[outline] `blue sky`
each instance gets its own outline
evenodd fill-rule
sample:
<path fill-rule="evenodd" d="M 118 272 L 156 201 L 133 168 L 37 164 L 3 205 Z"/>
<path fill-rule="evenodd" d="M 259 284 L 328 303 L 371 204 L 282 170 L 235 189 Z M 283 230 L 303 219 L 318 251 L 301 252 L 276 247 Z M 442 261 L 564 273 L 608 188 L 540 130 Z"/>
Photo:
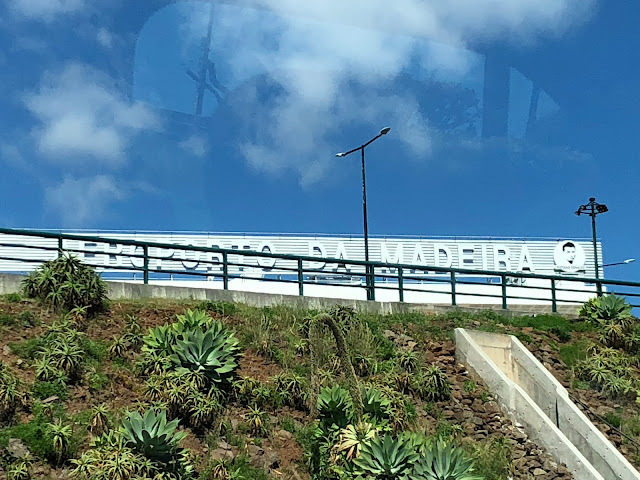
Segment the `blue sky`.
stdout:
<path fill-rule="evenodd" d="M 589 221 L 571 213 L 592 195 L 611 209 L 598 220 L 606 263 L 638 257 L 638 263 L 609 269 L 606 276 L 640 280 L 638 201 L 640 110 L 639 10 L 632 1 L 538 0 L 397 1 L 367 0 L 313 2 L 307 7 L 293 0 L 257 0 L 244 7 L 216 1 L 210 50 L 223 103 L 207 92 L 200 121 L 194 123 L 195 85 L 185 70 L 197 72 L 210 12 L 209 3 L 148 1 L 160 9 L 143 8 L 132 0 L 9 0 L 0 6 L 0 194 L 0 224 L 11 227 L 188 230 L 235 232 L 286 232 L 361 233 L 362 219 L 359 157 L 335 158 L 334 153 L 358 146 L 387 125 L 393 130 L 367 149 L 367 180 L 370 233 L 442 236 L 466 235 L 571 238 L 591 236 Z M 497 88 L 505 101 L 498 119 L 485 117 Z M 485 83 L 485 61 L 497 66 L 501 76 Z M 539 93 L 535 121 L 528 122 L 533 89 Z"/>

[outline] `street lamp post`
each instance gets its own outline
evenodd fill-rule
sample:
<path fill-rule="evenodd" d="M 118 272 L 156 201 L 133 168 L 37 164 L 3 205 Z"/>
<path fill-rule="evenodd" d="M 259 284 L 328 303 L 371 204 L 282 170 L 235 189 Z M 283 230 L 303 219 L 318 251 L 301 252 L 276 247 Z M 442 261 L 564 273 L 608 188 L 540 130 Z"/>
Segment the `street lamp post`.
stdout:
<path fill-rule="evenodd" d="M 587 214 L 591 217 L 594 255 L 595 267 L 595 276 L 596 280 L 599 280 L 599 268 L 597 248 L 596 229 L 596 216 L 599 214 L 608 212 L 608 208 L 606 205 L 597 203 L 594 197 L 590 197 L 589 203 L 579 206 L 575 213 L 578 217 L 582 214 Z M 600 282 L 597 282 L 597 287 L 598 295 L 602 295 L 602 287 Z"/>
<path fill-rule="evenodd" d="M 386 127 L 381 129 L 378 135 L 362 145 L 346 152 L 337 153 L 335 157 L 345 157 L 359 150 L 361 151 L 362 180 L 363 202 L 364 239 L 365 255 L 365 261 L 369 262 L 368 222 L 367 208 L 366 185 L 365 158 L 365 148 L 376 140 L 390 131 L 390 127 Z M 367 300 L 375 300 L 375 296 L 373 286 L 374 279 L 372 278 L 370 265 L 367 262 L 366 269 L 366 280 Z"/>
<path fill-rule="evenodd" d="M 616 262 L 607 264 L 604 264 L 603 267 L 607 267 L 611 266 L 627 264 L 635 262 L 635 260 L 634 258 L 630 258 L 620 262 Z"/>

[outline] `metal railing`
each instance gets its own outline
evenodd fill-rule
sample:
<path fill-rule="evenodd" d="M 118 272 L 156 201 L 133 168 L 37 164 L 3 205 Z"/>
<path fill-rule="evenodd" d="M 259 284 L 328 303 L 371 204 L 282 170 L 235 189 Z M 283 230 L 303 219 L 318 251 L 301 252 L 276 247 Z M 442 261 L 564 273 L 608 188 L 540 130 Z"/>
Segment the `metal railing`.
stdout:
<path fill-rule="evenodd" d="M 347 292 L 352 288 L 366 294 L 366 298 L 390 301 L 448 304 L 455 306 L 467 303 L 498 304 L 504 309 L 517 304 L 550 305 L 553 312 L 558 312 L 558 305 L 579 305 L 602 290 L 624 296 L 633 307 L 640 307 L 640 283 L 624 281 L 504 271 L 481 270 L 353 260 L 207 247 L 114 238 L 88 235 L 0 228 L 0 271 L 16 271 L 15 261 L 26 267 L 20 271 L 27 272 L 65 252 L 77 255 L 87 264 L 95 267 L 107 279 L 114 278 L 113 271 L 135 279 L 141 274 L 143 283 L 168 279 L 195 279 L 217 281 L 215 288 L 232 289 L 243 288 L 233 282 L 259 282 L 263 285 L 275 284 L 274 293 L 355 298 L 359 295 Z M 335 289 L 331 295 L 322 295 L 329 286 Z"/>

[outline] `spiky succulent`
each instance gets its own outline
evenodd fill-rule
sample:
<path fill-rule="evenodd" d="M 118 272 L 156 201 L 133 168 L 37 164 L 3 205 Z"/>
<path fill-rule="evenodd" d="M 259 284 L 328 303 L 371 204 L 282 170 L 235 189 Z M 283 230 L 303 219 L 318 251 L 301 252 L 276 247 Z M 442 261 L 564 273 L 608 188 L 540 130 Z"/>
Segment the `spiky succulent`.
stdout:
<path fill-rule="evenodd" d="M 176 366 L 192 371 L 203 372 L 210 381 L 217 383 L 229 381 L 238 365 L 237 360 L 239 353 L 238 341 L 235 336 L 226 330 L 220 322 L 216 322 L 205 332 L 198 330 L 186 333 L 171 346 L 173 353 L 170 358 Z"/>
<path fill-rule="evenodd" d="M 90 316 L 102 310 L 106 307 L 107 292 L 106 285 L 95 272 L 93 268 L 83 263 L 76 257 L 66 254 L 53 261 L 45 262 L 22 283 L 23 291 L 27 297 L 36 298 L 56 310 L 67 310 L 82 309 L 77 311 Z"/>
<path fill-rule="evenodd" d="M 361 453 L 359 457 L 354 460 L 360 474 L 365 477 L 369 476 L 381 480 L 406 480 L 412 472 L 414 464 L 418 461 L 418 455 L 412 447 L 410 443 L 400 438 L 396 439 L 389 435 L 382 437 L 376 436 L 366 443 L 362 445 Z"/>
<path fill-rule="evenodd" d="M 159 411 L 150 409 L 143 415 L 137 412 L 132 412 L 123 420 L 120 432 L 127 444 L 137 452 L 154 461 L 166 464 L 175 459 L 178 449 L 179 442 L 187 435 L 183 432 L 176 432 L 179 422 L 178 418 L 168 423 L 165 410 Z"/>
<path fill-rule="evenodd" d="M 331 388 L 323 388 L 317 400 L 317 405 L 318 415 L 324 428 L 334 425 L 340 428 L 344 428 L 352 421 L 353 415 L 353 408 L 351 396 L 347 390 L 338 385 Z"/>
<path fill-rule="evenodd" d="M 482 478 L 473 474 L 473 461 L 466 457 L 463 449 L 452 444 L 438 440 L 425 449 L 419 462 L 417 462 L 412 476 L 412 480 L 482 480 Z"/>
<path fill-rule="evenodd" d="M 332 452 L 336 455 L 344 454 L 347 462 L 359 457 L 363 445 L 373 439 L 377 433 L 377 429 L 370 423 L 362 422 L 356 425 L 349 425 L 340 432 L 339 439 L 332 449 Z"/>

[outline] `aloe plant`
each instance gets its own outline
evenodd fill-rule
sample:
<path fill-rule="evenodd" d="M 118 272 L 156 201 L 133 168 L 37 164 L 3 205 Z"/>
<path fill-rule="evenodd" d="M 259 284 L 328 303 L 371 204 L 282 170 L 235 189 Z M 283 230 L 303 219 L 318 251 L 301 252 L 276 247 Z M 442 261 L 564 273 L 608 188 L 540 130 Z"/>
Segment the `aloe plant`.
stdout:
<path fill-rule="evenodd" d="M 44 263 L 25 280 L 22 284 L 23 291 L 26 296 L 37 299 L 56 310 L 70 310 L 81 311 L 86 315 L 90 316 L 106 308 L 106 285 L 95 272 L 93 268 L 83 263 L 77 258 L 71 255 L 63 255 L 57 259 Z M 83 310 L 75 310 L 79 308 Z"/>
<path fill-rule="evenodd" d="M 332 449 L 334 454 L 344 454 L 348 462 L 357 458 L 358 458 L 362 449 L 363 445 L 373 439 L 377 433 L 377 429 L 370 423 L 362 422 L 356 425 L 349 425 L 340 432 L 339 439 Z"/>
<path fill-rule="evenodd" d="M 418 456 L 410 443 L 401 439 L 394 439 L 392 436 L 388 435 L 382 438 L 377 435 L 368 442 L 363 444 L 360 456 L 354 462 L 360 474 L 366 477 L 368 476 L 380 480 L 408 480 L 412 472 L 414 464 L 418 461 Z"/>
<path fill-rule="evenodd" d="M 198 330 L 184 334 L 183 339 L 178 338 L 172 346 L 173 353 L 170 357 L 174 364 L 185 369 L 204 373 L 210 381 L 217 383 L 229 380 L 238 366 L 237 359 L 239 353 L 238 340 L 217 321 L 205 332 Z"/>
<path fill-rule="evenodd" d="M 137 412 L 131 412 L 123 422 L 120 431 L 126 443 L 139 453 L 154 461 L 166 464 L 175 459 L 180 441 L 187 435 L 183 432 L 176 432 L 179 422 L 178 418 L 168 423 L 165 410 L 159 411 L 150 408 L 143 416 Z"/>

